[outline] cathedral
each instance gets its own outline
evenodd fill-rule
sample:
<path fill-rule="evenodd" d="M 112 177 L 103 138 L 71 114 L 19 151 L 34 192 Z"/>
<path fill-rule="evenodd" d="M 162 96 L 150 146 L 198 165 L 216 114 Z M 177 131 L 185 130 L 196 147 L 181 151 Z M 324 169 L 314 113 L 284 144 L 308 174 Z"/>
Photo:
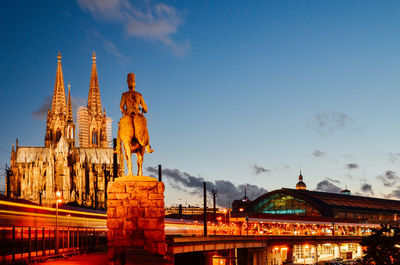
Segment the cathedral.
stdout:
<path fill-rule="evenodd" d="M 105 109 L 102 109 L 95 54 L 92 57 L 92 68 L 87 103 L 87 107 L 79 106 L 77 113 L 77 126 L 75 126 L 72 111 L 70 85 L 68 85 L 68 95 L 66 99 L 61 60 L 61 55 L 59 52 L 58 57 L 56 76 L 51 108 L 48 109 L 47 116 L 46 130 L 44 140 L 44 147 L 19 146 L 17 138 L 16 145 L 12 145 L 11 162 L 6 178 L 6 194 L 13 198 L 23 199 L 46 205 L 51 205 L 55 203 L 55 191 L 61 191 L 64 202 L 100 209 L 105 208 L 107 183 L 114 176 L 113 163 L 117 164 L 119 156 L 113 154 L 111 131 L 111 118 L 106 116 Z M 77 129 L 78 141 L 75 139 Z"/>

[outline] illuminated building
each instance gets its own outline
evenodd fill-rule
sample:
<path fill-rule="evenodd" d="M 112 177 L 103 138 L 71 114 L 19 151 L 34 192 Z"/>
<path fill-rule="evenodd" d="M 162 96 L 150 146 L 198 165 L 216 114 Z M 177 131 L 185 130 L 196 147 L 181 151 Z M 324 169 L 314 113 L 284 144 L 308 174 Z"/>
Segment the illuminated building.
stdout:
<path fill-rule="evenodd" d="M 275 190 L 262 195 L 254 200 L 235 200 L 233 203 L 233 213 L 239 214 L 239 208 L 244 208 L 246 212 L 249 216 L 266 217 L 281 217 L 298 219 L 302 217 L 312 220 L 350 221 L 357 223 L 377 223 L 375 224 L 396 222 L 400 213 L 400 201 L 360 196 L 351 195 L 349 190 L 344 190 L 340 193 L 332 193 L 306 190 L 306 186 L 300 172 L 299 181 L 296 185 L 296 189 L 283 188 L 279 190 Z"/>
<path fill-rule="evenodd" d="M 349 190 L 345 189 L 339 193 L 332 193 L 307 190 L 301 172 L 295 189 L 284 188 L 272 191 L 262 195 L 254 200 L 235 200 L 232 205 L 232 221 L 237 222 L 241 226 L 239 234 L 281 235 L 350 236 L 362 236 L 369 235 L 372 229 L 384 223 L 397 223 L 400 212 L 400 201 L 351 195 Z M 332 244 L 328 243 L 307 246 L 294 244 L 281 246 L 273 246 L 277 249 L 269 249 L 270 256 L 277 260 L 309 264 L 315 262 L 317 255 L 321 260 L 341 257 L 345 259 L 362 256 L 362 250 L 359 244 L 353 243 Z"/>
<path fill-rule="evenodd" d="M 306 185 L 303 181 L 303 177 L 300 171 L 299 180 L 299 181 L 296 185 L 296 189 L 306 190 L 304 189 L 306 189 Z"/>
<path fill-rule="evenodd" d="M 48 111 L 44 147 L 19 146 L 17 139 L 16 146 L 12 146 L 10 173 L 7 177 L 6 193 L 11 197 L 28 200 L 49 205 L 55 203 L 55 190 L 60 190 L 64 201 L 97 208 L 105 208 L 107 183 L 113 174 L 113 151 L 110 147 L 111 140 L 111 118 L 107 117 L 101 103 L 96 64 L 96 57 L 94 52 L 87 105 L 78 109 L 78 129 L 79 147 L 75 143 L 75 126 L 72 113 L 70 84 L 68 87 L 68 101 L 66 99 L 61 61 L 61 56 L 59 52 L 58 57 L 55 85 L 51 107 Z"/>

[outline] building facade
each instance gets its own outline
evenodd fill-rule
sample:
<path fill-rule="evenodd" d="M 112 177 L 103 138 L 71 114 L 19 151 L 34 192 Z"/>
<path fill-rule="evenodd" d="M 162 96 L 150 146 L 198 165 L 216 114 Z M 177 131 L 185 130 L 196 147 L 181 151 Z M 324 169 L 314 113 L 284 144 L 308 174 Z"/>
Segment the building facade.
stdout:
<path fill-rule="evenodd" d="M 12 147 L 10 169 L 6 181 L 6 192 L 10 197 L 24 199 L 51 206 L 55 201 L 55 191 L 60 189 L 64 201 L 95 208 L 105 208 L 107 183 L 113 176 L 113 165 L 114 159 L 113 150 L 110 146 L 111 140 L 111 123 L 112 119 L 106 116 L 105 109 L 102 109 L 96 64 L 96 57 L 94 52 L 92 58 L 93 62 L 89 88 L 89 94 L 86 107 L 78 107 L 78 127 L 74 123 L 72 111 L 70 85 L 68 85 L 68 98 L 66 99 L 61 61 L 62 56 L 59 52 L 57 66 L 56 77 L 51 109 L 48 110 L 45 136 L 44 147 L 18 146 L 18 139 Z M 79 145 L 76 144 L 76 128 L 78 129 Z"/>
<path fill-rule="evenodd" d="M 246 197 L 234 201 L 232 205 L 232 220 L 238 223 L 242 234 L 246 233 L 262 235 L 320 236 L 328 237 L 323 244 L 316 243 L 312 244 L 305 243 L 301 244 L 288 243 L 274 245 L 267 249 L 267 264 L 281 264 L 287 262 L 301 264 L 314 264 L 318 261 L 326 261 L 334 259 L 353 259 L 362 257 L 363 253 L 362 248 L 357 240 L 342 242 L 329 241 L 329 237 L 347 237 L 352 238 L 371 235 L 372 229 L 377 228 L 382 224 L 398 224 L 400 213 L 400 201 L 362 196 L 351 195 L 350 191 L 346 189 L 338 193 L 333 193 L 308 190 L 300 171 L 299 180 L 296 185 L 296 189 L 284 188 L 268 192 L 251 201 Z"/>

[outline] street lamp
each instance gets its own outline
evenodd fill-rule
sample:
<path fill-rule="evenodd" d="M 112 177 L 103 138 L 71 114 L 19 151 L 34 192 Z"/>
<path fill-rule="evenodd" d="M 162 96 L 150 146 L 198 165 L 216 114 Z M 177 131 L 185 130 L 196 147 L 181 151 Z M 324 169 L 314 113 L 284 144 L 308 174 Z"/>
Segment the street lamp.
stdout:
<path fill-rule="evenodd" d="M 227 209 L 225 209 L 223 210 L 224 214 L 224 222 L 227 223 L 227 216 L 226 218 Z"/>
<path fill-rule="evenodd" d="M 62 202 L 61 192 L 58 189 L 55 194 L 56 194 L 56 240 L 55 253 L 58 254 L 59 254 L 59 238 L 58 221 L 58 204 Z"/>
<path fill-rule="evenodd" d="M 249 219 L 248 217 L 247 208 L 245 213 L 246 215 L 245 217 L 246 223 L 247 237 L 249 234 L 249 226 L 248 228 L 249 224 L 248 219 Z M 245 209 L 241 207 L 240 209 L 239 207 L 239 212 L 244 212 L 245 210 Z"/>

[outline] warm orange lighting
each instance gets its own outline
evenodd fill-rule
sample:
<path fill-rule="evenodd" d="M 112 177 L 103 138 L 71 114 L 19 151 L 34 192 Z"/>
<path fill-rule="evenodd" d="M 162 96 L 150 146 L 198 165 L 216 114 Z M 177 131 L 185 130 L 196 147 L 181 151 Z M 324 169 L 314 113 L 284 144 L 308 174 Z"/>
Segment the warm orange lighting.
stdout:
<path fill-rule="evenodd" d="M 0 201 L 0 205 L 12 206 L 19 207 L 23 207 L 33 209 L 45 210 L 50 211 L 56 211 L 56 209 L 48 207 L 32 205 L 22 204 L 23 203 L 18 203 L 7 201 Z M 93 216 L 106 218 L 108 216 L 105 214 L 103 214 L 86 212 L 83 214 Z M 61 212 L 76 214 L 82 214 L 82 212 L 78 211 L 62 209 L 59 209 L 60 213 Z M 0 212 L 4 212 L 2 211 L 0 211 Z"/>
<path fill-rule="evenodd" d="M 59 197 L 61 197 L 61 193 L 58 189 L 56 192 L 56 196 Z"/>
<path fill-rule="evenodd" d="M 243 212 L 245 210 L 243 208 L 239 208 L 239 212 Z"/>

